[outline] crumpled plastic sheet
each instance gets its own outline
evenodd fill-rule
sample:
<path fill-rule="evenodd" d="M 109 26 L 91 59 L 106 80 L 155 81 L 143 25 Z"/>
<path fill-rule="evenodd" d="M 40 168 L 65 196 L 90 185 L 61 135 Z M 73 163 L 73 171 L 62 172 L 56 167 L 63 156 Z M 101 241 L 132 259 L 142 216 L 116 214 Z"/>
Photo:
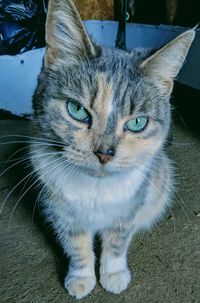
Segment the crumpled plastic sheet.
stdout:
<path fill-rule="evenodd" d="M 45 44 L 45 25 L 48 0 L 14 0 L 16 1 L 8 0 L 0 0 L 0 55 L 15 55 L 36 48 L 43 47 Z"/>

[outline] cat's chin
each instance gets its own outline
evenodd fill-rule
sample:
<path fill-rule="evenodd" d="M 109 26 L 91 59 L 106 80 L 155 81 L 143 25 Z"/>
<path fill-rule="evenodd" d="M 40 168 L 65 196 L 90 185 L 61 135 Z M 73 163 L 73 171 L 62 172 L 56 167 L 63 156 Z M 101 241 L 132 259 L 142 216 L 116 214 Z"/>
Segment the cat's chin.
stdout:
<path fill-rule="evenodd" d="M 97 168 L 99 169 L 87 168 L 82 168 L 83 172 L 90 176 L 97 177 L 101 177 L 112 176 L 116 174 L 117 172 L 115 170 L 111 170 L 107 169 L 106 168 L 102 166 L 103 167 Z"/>

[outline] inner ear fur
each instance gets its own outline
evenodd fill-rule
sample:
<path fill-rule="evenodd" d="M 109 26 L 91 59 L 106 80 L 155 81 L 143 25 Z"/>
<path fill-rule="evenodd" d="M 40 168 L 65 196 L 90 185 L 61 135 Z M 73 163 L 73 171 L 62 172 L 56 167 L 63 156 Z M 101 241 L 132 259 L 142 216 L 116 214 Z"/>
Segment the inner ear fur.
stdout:
<path fill-rule="evenodd" d="M 47 49 L 45 59 L 45 63 L 46 65 L 54 63 L 57 60 L 64 60 L 71 64 L 77 63 L 81 58 L 88 56 L 96 56 L 95 47 L 88 35 L 84 26 L 82 22 L 79 14 L 72 0 L 49 0 L 48 11 L 46 25 L 46 39 Z"/>
<path fill-rule="evenodd" d="M 183 33 L 159 50 L 154 54 L 148 58 L 143 61 L 140 65 L 140 69 L 141 69 L 145 76 L 155 81 L 157 85 L 162 91 L 165 94 L 170 94 L 172 90 L 173 86 L 173 81 L 179 72 L 184 62 L 193 40 L 195 36 L 195 30 L 193 29 L 187 31 Z"/>

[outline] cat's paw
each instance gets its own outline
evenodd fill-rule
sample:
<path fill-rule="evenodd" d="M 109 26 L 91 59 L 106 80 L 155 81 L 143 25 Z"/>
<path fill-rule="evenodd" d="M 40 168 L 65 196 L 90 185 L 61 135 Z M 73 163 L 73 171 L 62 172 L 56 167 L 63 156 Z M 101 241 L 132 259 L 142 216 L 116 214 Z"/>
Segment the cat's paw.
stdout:
<path fill-rule="evenodd" d="M 127 269 L 128 270 L 118 271 L 120 272 L 102 274 L 100 278 L 100 282 L 103 288 L 110 292 L 117 294 L 118 294 L 127 288 L 128 284 L 130 283 L 131 277 L 129 270 Z"/>
<path fill-rule="evenodd" d="M 82 277 L 70 275 L 65 278 L 64 285 L 67 290 L 69 293 L 71 295 L 76 297 L 76 299 L 80 299 L 84 297 L 90 293 L 93 289 L 95 285 L 96 281 L 96 280 L 95 276 L 88 276 Z"/>

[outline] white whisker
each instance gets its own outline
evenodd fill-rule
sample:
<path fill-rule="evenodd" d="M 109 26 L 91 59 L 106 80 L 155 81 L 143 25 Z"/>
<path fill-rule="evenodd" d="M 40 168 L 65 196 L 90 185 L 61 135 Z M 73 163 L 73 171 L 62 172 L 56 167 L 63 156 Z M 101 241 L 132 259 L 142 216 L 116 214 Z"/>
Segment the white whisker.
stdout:
<path fill-rule="evenodd" d="M 9 135 L 5 136 L 1 136 L 0 139 L 13 138 L 11 137 L 31 139 L 35 139 L 39 141 L 41 141 L 53 143 L 57 143 L 63 145 L 63 142 L 62 141 L 58 141 L 46 138 L 38 137 L 31 136 L 21 135 Z M 28 140 L 23 140 L 26 142 L 31 142 Z"/>
<path fill-rule="evenodd" d="M 10 196 L 19 185 L 31 175 L 32 175 L 38 171 L 38 169 L 36 169 L 34 170 L 27 175 L 19 182 L 15 185 L 13 189 L 12 189 L 4 200 L 0 209 L 0 213 L 1 215 L 4 206 L 6 202 Z M 40 169 L 43 168 L 52 163 L 52 162 L 45 164 L 44 166 L 40 167 Z M 52 158 L 51 156 L 48 158 Z M 54 156 L 53 154 L 52 156 Z"/>
<path fill-rule="evenodd" d="M 13 144 L 25 144 L 23 143 L 28 144 L 37 145 L 41 146 L 40 145 L 45 147 L 48 146 L 63 147 L 64 147 L 64 145 L 51 143 L 38 141 L 28 141 L 30 142 L 26 141 L 11 141 L 7 142 L 1 142 L 0 145 Z"/>
<path fill-rule="evenodd" d="M 61 152 L 51 152 L 47 153 L 44 153 L 28 157 L 25 157 L 23 158 L 19 161 L 18 161 L 7 168 L 0 174 L 0 177 L 12 168 L 21 163 L 26 161 L 30 161 L 30 159 L 38 158 L 49 155 L 55 155 L 63 153 Z"/>
<path fill-rule="evenodd" d="M 175 196 L 176 201 L 178 202 L 185 214 L 187 218 L 190 223 L 192 228 L 193 228 L 192 222 L 185 208 L 186 207 L 187 207 L 184 202 L 180 196 L 173 187 L 169 184 L 168 185 L 168 186 L 171 190 Z M 146 170 L 146 172 L 151 173 L 149 174 L 157 178 L 158 178 L 164 182 L 166 181 L 164 180 L 157 174 L 151 170 L 146 169 L 149 167 L 144 167 L 143 165 L 137 164 L 135 164 L 139 167 L 141 167 L 141 168 Z M 152 180 L 149 180 L 152 184 L 154 184 L 150 181 Z"/>
<path fill-rule="evenodd" d="M 32 183 L 25 191 L 20 197 L 14 207 L 10 216 L 9 223 L 8 227 L 9 225 L 10 227 L 11 220 L 14 213 L 16 209 L 20 202 L 29 190 L 41 180 L 39 179 L 38 179 Z M 40 178 L 42 178 L 47 175 L 52 171 L 55 170 L 61 166 L 63 169 L 63 164 L 65 163 L 69 163 L 67 164 L 71 165 L 73 164 L 68 162 L 70 161 L 67 159 L 65 159 L 64 163 L 62 162 L 57 165 L 54 168 L 54 166 L 50 169 L 45 172 L 45 173 L 40 176 Z M 39 168 L 40 169 L 42 169 L 51 164 L 56 162 L 57 161 L 63 160 L 61 159 L 65 157 L 60 157 L 62 158 L 56 159 L 52 161 L 46 165 Z"/>
<path fill-rule="evenodd" d="M 70 170 L 67 170 L 67 174 L 66 173 L 65 171 L 65 175 L 69 175 L 70 174 L 74 173 L 78 168 L 79 166 L 73 163 L 69 163 L 68 160 L 67 160 L 62 163 L 63 164 L 54 176 L 53 178 L 48 179 L 48 181 L 46 181 L 46 182 L 43 186 L 39 193 L 35 203 L 34 205 L 32 217 L 32 225 L 33 223 L 34 215 L 37 203 L 38 204 L 39 204 L 40 198 L 47 186 L 63 169 L 64 167 L 65 169 L 65 164 L 68 164 L 68 166 L 66 167 L 70 168 L 73 164 L 73 170 L 69 171 Z"/>

